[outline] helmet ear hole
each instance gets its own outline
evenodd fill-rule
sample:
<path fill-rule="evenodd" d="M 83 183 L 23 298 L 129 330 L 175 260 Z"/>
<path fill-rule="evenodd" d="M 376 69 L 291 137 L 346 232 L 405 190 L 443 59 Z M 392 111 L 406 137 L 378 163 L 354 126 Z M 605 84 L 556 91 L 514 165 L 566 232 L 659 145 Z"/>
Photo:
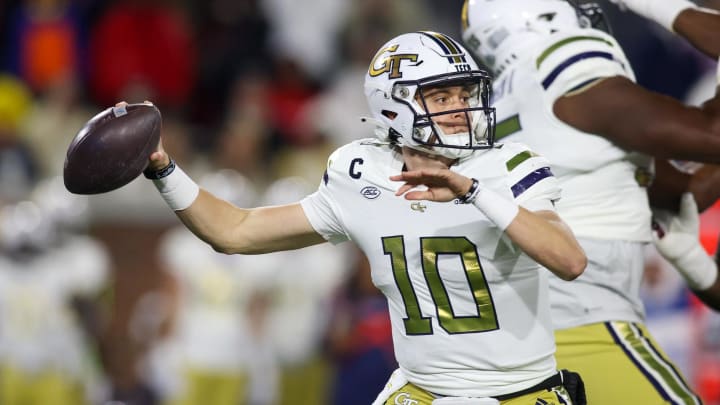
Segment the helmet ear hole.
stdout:
<path fill-rule="evenodd" d="M 381 114 L 391 120 L 394 120 L 397 116 L 398 114 L 395 112 L 388 110 L 382 110 Z"/>

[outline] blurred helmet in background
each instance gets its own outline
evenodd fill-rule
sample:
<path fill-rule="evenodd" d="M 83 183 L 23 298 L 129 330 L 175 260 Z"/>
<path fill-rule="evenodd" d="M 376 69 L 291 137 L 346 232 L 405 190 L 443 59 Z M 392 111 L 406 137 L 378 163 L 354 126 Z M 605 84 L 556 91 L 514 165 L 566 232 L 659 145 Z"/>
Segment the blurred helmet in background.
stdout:
<path fill-rule="evenodd" d="M 31 195 L 31 199 L 43 212 L 54 225 L 60 234 L 75 233 L 82 233 L 86 232 L 90 221 L 90 213 L 89 200 L 88 196 L 70 193 L 65 187 L 61 176 L 55 176 L 38 182 Z"/>
<path fill-rule="evenodd" d="M 268 186 L 263 194 L 261 201 L 261 205 L 282 205 L 297 202 L 313 192 L 314 188 L 308 181 L 300 177 L 293 176 L 281 178 L 276 180 Z"/>
<path fill-rule="evenodd" d="M 6 74 L 0 74 L 0 139 L 5 135 L 12 135 L 21 127 L 22 123 L 32 106 L 32 94 L 30 90 L 23 81 L 16 77 Z"/>
<path fill-rule="evenodd" d="M 17 203 L 6 205 L 0 208 L 0 250 L 12 256 L 23 254 L 33 255 L 46 250 L 52 246 L 57 240 L 57 230 L 49 216 L 33 201 L 24 200 Z"/>
<path fill-rule="evenodd" d="M 199 179 L 199 185 L 217 197 L 225 200 L 241 208 L 250 208 L 257 204 L 258 192 L 256 186 L 245 176 L 236 170 L 228 169 L 222 169 L 220 170 L 206 174 Z"/>

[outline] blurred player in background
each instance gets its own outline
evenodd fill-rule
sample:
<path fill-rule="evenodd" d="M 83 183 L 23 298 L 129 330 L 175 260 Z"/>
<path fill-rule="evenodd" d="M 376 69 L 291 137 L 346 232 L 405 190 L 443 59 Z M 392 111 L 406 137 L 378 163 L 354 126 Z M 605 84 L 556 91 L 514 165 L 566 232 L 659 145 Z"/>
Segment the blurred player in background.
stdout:
<path fill-rule="evenodd" d="M 22 136 L 22 127 L 32 107 L 33 100 L 31 90 L 17 77 L 0 72 L 0 203 L 7 202 L 17 202 L 29 193 L 40 175 L 39 165 L 31 147 Z"/>
<path fill-rule="evenodd" d="M 259 258 L 261 262 L 254 266 L 256 273 L 261 273 L 269 280 L 265 294 L 270 304 L 267 319 L 266 339 L 271 342 L 276 358 L 281 369 L 279 399 L 280 405 L 292 405 L 296 403 L 327 403 L 327 393 L 332 379 L 331 368 L 322 349 L 323 342 L 333 308 L 331 298 L 347 275 L 351 259 L 346 246 L 333 247 L 327 243 L 303 249 L 272 253 L 267 255 L 241 256 L 249 263 L 255 263 Z M 259 201 L 262 206 L 279 206 L 297 202 L 313 191 L 314 187 L 302 177 L 283 177 L 270 184 Z"/>
<path fill-rule="evenodd" d="M 156 376 L 170 404 L 187 405 L 201 403 L 209 405 L 323 403 L 328 381 L 328 365 L 321 362 L 319 347 L 326 327 L 329 297 L 340 282 L 347 261 L 342 252 L 325 245 L 303 250 L 252 256 L 228 256 L 214 251 L 185 228 L 181 227 L 169 232 L 162 245 L 162 259 L 180 282 L 180 296 L 173 337 L 161 349 L 154 366 Z M 286 178 L 274 181 L 262 195 L 247 178 L 233 170 L 223 169 L 203 176 L 199 183 L 206 189 L 240 207 L 252 206 L 258 201 L 265 205 L 285 204 L 299 200 L 312 189 L 300 178 Z M 307 275 L 300 280 L 293 276 L 299 272 Z M 174 377 L 167 365 L 176 365 Z"/>
<path fill-rule="evenodd" d="M 572 373 L 559 373 L 556 368 L 545 277 L 536 260 L 565 280 L 576 278 L 585 269 L 585 255 L 553 209 L 560 192 L 546 160 L 520 144 L 508 143 L 494 147 L 494 112 L 489 106 L 490 79 L 455 40 L 436 32 L 416 32 L 394 37 L 377 52 L 366 74 L 365 87 L 376 137 L 355 141 L 333 152 L 318 190 L 298 203 L 243 210 L 199 188 L 164 152 L 161 145 L 151 157 L 146 176 L 153 179 L 163 198 L 190 230 L 221 252 L 257 254 L 353 240 L 371 262 L 373 282 L 389 299 L 395 352 L 400 368 L 376 402 L 427 405 L 432 403 L 547 404 L 573 403 L 566 389 L 579 381 Z M 295 279 L 307 277 L 302 270 L 292 273 Z"/>
<path fill-rule="evenodd" d="M 96 309 L 99 304 L 97 300 L 108 284 L 109 260 L 105 249 L 95 241 L 80 233 L 87 211 L 86 198 L 68 194 L 59 177 L 40 183 L 34 194 L 34 198 L 3 207 L 0 213 L 0 296 L 0 403 L 7 405 L 39 405 L 43 404 L 76 405 L 95 403 L 107 394 L 97 390 L 103 382 L 98 362 L 98 337 L 100 330 Z"/>
<path fill-rule="evenodd" d="M 169 338 L 154 350 L 154 362 L 152 366 L 155 383 L 166 403 L 176 405 L 190 405 L 194 404 L 221 405 L 248 404 L 251 361 L 256 360 L 263 361 L 261 354 L 267 351 L 251 349 L 251 333 L 247 311 L 257 283 L 250 269 L 245 269 L 240 256 L 228 256 L 217 253 L 196 238 L 184 226 L 169 230 L 161 243 L 160 252 L 163 262 L 177 279 L 179 286 L 176 309 Z M 252 206 L 258 197 L 255 187 L 248 179 L 234 170 L 224 169 L 205 174 L 200 181 L 203 186 L 239 206 Z"/>
<path fill-rule="evenodd" d="M 702 108 L 687 107 L 677 101 L 648 91 L 635 84 L 634 73 L 617 41 L 600 27 L 607 27 L 598 8 L 587 4 L 580 7 L 562 0 L 526 0 L 507 2 L 484 0 L 467 0 L 463 12 L 463 38 L 475 55 L 496 74 L 494 100 L 498 113 L 498 138 L 524 142 L 550 160 L 563 190 L 563 197 L 557 204 L 558 212 L 575 233 L 589 258 L 588 270 L 571 285 L 556 277 L 551 277 L 551 300 L 558 347 L 558 361 L 561 366 L 577 370 L 585 378 L 589 403 L 697 403 L 701 402 L 646 331 L 643 322 L 644 313 L 639 291 L 643 268 L 643 246 L 652 241 L 650 224 L 651 212 L 647 190 L 653 175 L 653 157 L 659 158 L 658 166 L 670 158 L 720 163 L 720 111 L 711 103 Z M 705 266 L 684 273 L 692 289 L 715 290 L 718 284 L 716 269 Z M 711 196 L 702 195 L 706 207 L 718 196 L 715 186 Z M 655 183 L 675 181 L 672 176 L 660 173 Z M 663 204 L 681 199 L 677 193 L 664 198 Z"/>

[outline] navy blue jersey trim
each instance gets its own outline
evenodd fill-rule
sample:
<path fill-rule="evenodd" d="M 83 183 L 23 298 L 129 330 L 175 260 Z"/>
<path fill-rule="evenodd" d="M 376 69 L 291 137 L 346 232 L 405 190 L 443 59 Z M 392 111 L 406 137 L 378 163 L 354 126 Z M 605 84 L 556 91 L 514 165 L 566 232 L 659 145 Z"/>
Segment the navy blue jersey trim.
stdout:
<path fill-rule="evenodd" d="M 575 63 L 585 59 L 596 58 L 602 58 L 610 60 L 614 60 L 613 55 L 607 52 L 597 51 L 590 52 L 586 52 L 575 55 L 569 58 L 556 67 L 552 71 L 542 82 L 543 88 L 546 89 L 552 84 L 563 71 Z"/>
<path fill-rule="evenodd" d="M 514 197 L 517 197 L 523 193 L 530 188 L 539 181 L 545 178 L 554 176 L 551 170 L 549 167 L 542 167 L 530 173 L 511 187 Z"/>

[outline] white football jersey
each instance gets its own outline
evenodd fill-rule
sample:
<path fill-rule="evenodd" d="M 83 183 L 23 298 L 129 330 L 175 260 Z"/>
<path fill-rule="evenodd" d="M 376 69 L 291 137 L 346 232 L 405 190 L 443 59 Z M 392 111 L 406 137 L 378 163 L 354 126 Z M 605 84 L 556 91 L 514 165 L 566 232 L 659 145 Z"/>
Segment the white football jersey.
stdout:
<path fill-rule="evenodd" d="M 273 287 L 273 305 L 268 317 L 269 339 L 272 343 L 280 362 L 289 366 L 302 364 L 318 353 L 324 339 L 332 309 L 331 300 L 348 270 L 349 257 L 346 249 L 342 249 L 326 244 L 321 244 L 302 249 L 271 253 L 266 255 L 250 256 L 251 258 L 272 255 L 278 258 L 276 267 L 263 269 L 273 272 L 275 276 Z"/>
<path fill-rule="evenodd" d="M 7 364 L 27 372 L 59 371 L 70 377 L 79 378 L 88 377 L 88 372 L 93 372 L 90 361 L 92 352 L 83 330 L 72 307 L 72 298 L 95 295 L 106 285 L 109 274 L 109 258 L 104 248 L 95 241 L 86 237 L 76 237 L 61 246 L 50 249 L 26 261 L 11 261 L 0 254 L 0 363 Z"/>
<path fill-rule="evenodd" d="M 181 303 L 176 334 L 186 363 L 191 366 L 214 371 L 239 371 L 255 367 L 258 353 L 248 350 L 255 335 L 261 334 L 276 359 L 283 363 L 300 363 L 316 353 L 325 325 L 329 308 L 326 303 L 346 272 L 347 255 L 344 250 L 325 245 L 314 246 L 304 249 L 257 255 L 227 255 L 216 252 L 184 227 L 170 231 L 162 244 L 162 258 L 181 284 Z M 248 322 L 249 300 L 256 293 L 269 294 L 271 299 L 262 331 L 253 331 Z"/>
<path fill-rule="evenodd" d="M 539 382 L 555 373 L 554 346 L 548 301 L 547 272 L 515 246 L 499 228 L 474 206 L 453 202 L 411 201 L 394 195 L 402 183 L 389 181 L 389 177 L 404 170 L 402 156 L 387 145 L 366 138 L 349 144 L 332 153 L 320 189 L 302 201 L 303 209 L 315 230 L 333 243 L 351 240 L 363 250 L 371 265 L 373 282 L 388 298 L 396 359 L 409 381 L 433 393 L 450 396 L 484 397 L 517 391 Z M 531 210 L 554 210 L 553 202 L 559 198 L 559 189 L 546 160 L 519 144 L 509 143 L 489 150 L 479 152 L 451 169 L 468 176 L 477 178 L 487 187 Z"/>
<path fill-rule="evenodd" d="M 248 347 L 247 302 L 259 283 L 250 276 L 251 271 L 243 271 L 243 256 L 235 255 L 224 255 L 217 252 L 183 227 L 175 229 L 168 233 L 161 246 L 161 254 L 170 271 L 177 277 L 180 287 L 180 306 L 178 310 L 176 336 L 182 354 L 183 362 L 189 366 L 219 372 L 240 371 L 245 369 L 250 355 L 244 348 Z"/>
<path fill-rule="evenodd" d="M 643 311 L 637 292 L 642 271 L 634 257 L 642 250 L 632 246 L 650 241 L 650 212 L 646 188 L 652 174 L 652 161 L 650 157 L 624 150 L 603 137 L 581 132 L 559 120 L 553 113 L 553 104 L 559 97 L 578 91 L 600 79 L 620 75 L 634 81 L 634 74 L 621 48 L 614 38 L 600 30 L 580 30 L 559 32 L 538 40 L 538 44 L 495 80 L 494 101 L 498 116 L 497 139 L 523 142 L 550 161 L 562 189 L 562 198 L 557 205 L 557 211 L 583 245 L 589 258 L 589 264 L 584 274 L 569 285 L 555 277 L 551 277 L 553 320 L 559 328 L 607 320 L 640 321 Z M 604 256 L 610 250 L 624 255 L 623 267 L 614 271 L 606 266 L 610 257 Z M 584 240 L 607 241 L 609 245 L 604 249 Z M 622 253 L 616 243 L 622 240 L 629 245 Z"/>

